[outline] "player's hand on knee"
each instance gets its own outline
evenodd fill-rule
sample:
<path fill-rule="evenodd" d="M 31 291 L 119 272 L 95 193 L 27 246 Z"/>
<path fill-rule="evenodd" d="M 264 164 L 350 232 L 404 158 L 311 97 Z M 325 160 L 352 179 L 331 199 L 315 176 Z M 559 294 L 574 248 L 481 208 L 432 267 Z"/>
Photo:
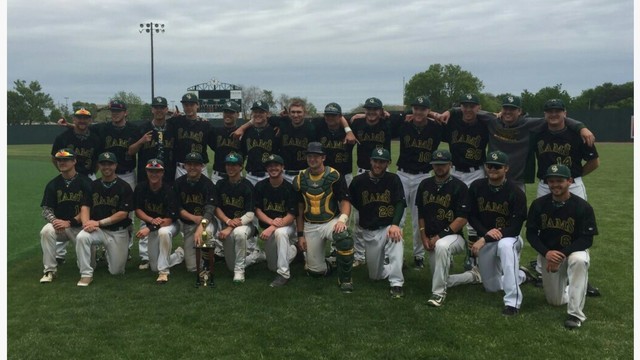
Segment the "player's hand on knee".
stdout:
<path fill-rule="evenodd" d="M 145 227 L 141 229 L 136 233 L 136 238 L 140 239 L 145 237 L 150 233 L 150 229 L 147 227 Z"/>
<path fill-rule="evenodd" d="M 297 246 L 299 250 L 304 251 L 308 250 L 307 249 L 307 245 L 306 240 L 304 236 L 302 236 L 298 238 Z"/>
<path fill-rule="evenodd" d="M 402 230 L 396 225 L 391 225 L 388 231 L 388 236 L 393 242 L 397 242 L 401 241 L 403 237 Z"/>
<path fill-rule="evenodd" d="M 339 221 L 334 225 L 334 229 L 333 229 L 335 233 L 340 233 L 346 230 L 347 228 L 346 224 L 340 221 Z"/>
<path fill-rule="evenodd" d="M 481 249 L 486 243 L 484 237 L 482 237 L 476 241 L 471 248 L 471 250 L 474 256 L 478 256 L 479 252 Z"/>

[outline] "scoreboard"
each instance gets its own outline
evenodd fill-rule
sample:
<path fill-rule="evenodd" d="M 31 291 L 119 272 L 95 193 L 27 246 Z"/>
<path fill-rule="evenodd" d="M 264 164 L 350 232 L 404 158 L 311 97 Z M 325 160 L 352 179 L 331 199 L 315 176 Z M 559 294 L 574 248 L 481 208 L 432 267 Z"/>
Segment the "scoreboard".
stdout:
<path fill-rule="evenodd" d="M 222 109 L 225 103 L 230 100 L 241 106 L 242 102 L 241 90 L 197 90 L 197 94 L 199 99 L 199 108 L 198 115 L 207 119 L 222 119 Z"/>

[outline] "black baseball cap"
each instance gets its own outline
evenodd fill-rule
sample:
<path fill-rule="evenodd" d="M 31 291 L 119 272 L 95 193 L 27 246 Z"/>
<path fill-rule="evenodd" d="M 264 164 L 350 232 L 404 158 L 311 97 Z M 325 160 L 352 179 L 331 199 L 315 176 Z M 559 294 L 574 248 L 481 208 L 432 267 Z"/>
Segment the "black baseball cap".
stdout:
<path fill-rule="evenodd" d="M 223 106 L 222 110 L 225 111 L 233 112 L 238 113 L 240 112 L 240 107 L 236 102 L 230 101 L 226 101 L 224 105 Z"/>
<path fill-rule="evenodd" d="M 251 110 L 262 110 L 268 112 L 269 112 L 269 106 L 266 102 L 262 101 L 258 101 L 254 102 L 251 108 Z"/>
<path fill-rule="evenodd" d="M 419 106 L 423 107 L 430 108 L 431 104 L 430 105 L 430 100 L 425 96 L 418 96 L 412 101 L 411 106 Z"/>
<path fill-rule="evenodd" d="M 164 163 L 162 160 L 158 159 L 150 159 L 147 163 L 145 167 L 146 171 L 157 171 L 164 170 Z"/>
<path fill-rule="evenodd" d="M 342 113 L 341 106 L 338 104 L 334 102 L 333 102 L 326 105 L 324 110 L 324 114 L 329 115 L 341 115 Z"/>
<path fill-rule="evenodd" d="M 190 93 L 187 93 L 182 96 L 181 103 L 198 103 L 198 96 L 194 94 Z"/>
<path fill-rule="evenodd" d="M 204 164 L 203 158 L 201 154 L 196 152 L 191 152 L 185 156 L 185 163 L 195 163 Z"/>
<path fill-rule="evenodd" d="M 167 107 L 168 103 L 166 98 L 159 96 L 153 99 L 151 106 L 154 107 Z"/>
<path fill-rule="evenodd" d="M 379 108 L 383 108 L 383 105 L 381 100 L 375 97 L 371 97 L 366 100 L 363 106 L 363 108 L 369 108 L 374 109 Z"/>
<path fill-rule="evenodd" d="M 553 109 L 565 110 L 566 109 L 565 105 L 563 101 L 559 99 L 549 99 L 544 105 L 544 111 L 550 110 Z"/>
<path fill-rule="evenodd" d="M 127 110 L 127 106 L 126 103 L 120 100 L 112 100 L 109 104 L 109 109 L 113 111 L 123 111 Z"/>
<path fill-rule="evenodd" d="M 322 143 L 318 142 L 310 142 L 308 145 L 307 149 L 306 154 L 318 154 L 323 155 L 325 154 Z"/>
<path fill-rule="evenodd" d="M 274 154 L 272 154 L 268 156 L 263 162 L 265 165 L 265 166 L 269 164 L 270 163 L 275 163 L 279 164 L 284 165 L 284 161 L 282 157 L 280 155 Z"/>
<path fill-rule="evenodd" d="M 466 103 L 470 103 L 479 105 L 480 103 L 478 96 L 475 94 L 467 93 L 469 94 L 465 94 L 460 97 L 459 101 L 461 104 Z"/>
<path fill-rule="evenodd" d="M 502 107 L 506 107 L 521 108 L 521 98 L 517 96 L 514 96 L 510 95 L 505 97 L 504 96 L 502 103 Z"/>

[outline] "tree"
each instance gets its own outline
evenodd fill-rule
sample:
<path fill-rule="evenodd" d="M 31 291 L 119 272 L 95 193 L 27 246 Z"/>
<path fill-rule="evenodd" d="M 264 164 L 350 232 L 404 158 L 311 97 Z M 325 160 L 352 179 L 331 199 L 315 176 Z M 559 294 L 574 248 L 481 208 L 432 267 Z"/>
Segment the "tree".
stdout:
<path fill-rule="evenodd" d="M 443 66 L 440 64 L 433 64 L 425 71 L 414 75 L 405 86 L 404 103 L 408 104 L 418 96 L 425 95 L 431 100 L 431 106 L 434 110 L 441 111 L 450 108 L 453 104 L 457 103 L 460 97 L 466 93 L 474 93 L 479 94 L 484 87 L 483 83 L 469 72 L 464 70 L 459 65 L 448 64 Z"/>
<path fill-rule="evenodd" d="M 32 122 L 45 122 L 48 120 L 45 114 L 45 110 L 52 110 L 55 106 L 53 100 L 49 94 L 42 92 L 42 88 L 38 81 L 32 81 L 27 85 L 26 81 L 18 79 L 14 83 L 14 90 L 8 91 L 7 98 L 7 111 L 9 123 L 19 123 L 25 119 L 31 126 Z"/>
<path fill-rule="evenodd" d="M 119 100 L 125 102 L 127 105 L 128 120 L 135 121 L 150 120 L 151 116 L 151 106 L 143 102 L 141 98 L 137 95 L 131 92 L 119 91 L 109 100 Z"/>
<path fill-rule="evenodd" d="M 543 112 L 544 104 L 547 101 L 551 99 L 561 99 L 567 107 L 571 102 L 571 97 L 566 90 L 562 90 L 562 84 L 558 84 L 552 87 L 544 87 L 534 94 L 525 89 L 521 95 L 523 113 L 528 113 L 539 114 Z"/>
<path fill-rule="evenodd" d="M 242 90 L 242 106 L 243 118 L 249 120 L 249 115 L 251 111 L 250 109 L 254 102 L 260 100 L 263 93 L 262 89 L 256 86 L 246 86 L 248 87 L 241 86 Z"/>
<path fill-rule="evenodd" d="M 633 108 L 633 101 L 634 95 L 633 82 L 628 82 L 623 84 L 617 85 L 608 82 L 591 89 L 583 90 L 580 96 L 573 99 L 572 106 L 572 110 L 583 110 L 610 108 Z"/>

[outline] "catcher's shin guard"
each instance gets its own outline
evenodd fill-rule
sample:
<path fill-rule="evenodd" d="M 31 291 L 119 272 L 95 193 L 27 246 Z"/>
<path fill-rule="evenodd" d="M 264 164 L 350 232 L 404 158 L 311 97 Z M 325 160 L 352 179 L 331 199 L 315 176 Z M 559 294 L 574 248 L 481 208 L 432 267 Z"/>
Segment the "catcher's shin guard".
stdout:
<path fill-rule="evenodd" d="M 340 233 L 337 233 L 333 235 L 335 245 L 337 252 L 336 259 L 338 278 L 340 283 L 346 283 L 351 282 L 351 276 L 354 257 L 354 243 L 351 231 L 348 229 Z"/>

